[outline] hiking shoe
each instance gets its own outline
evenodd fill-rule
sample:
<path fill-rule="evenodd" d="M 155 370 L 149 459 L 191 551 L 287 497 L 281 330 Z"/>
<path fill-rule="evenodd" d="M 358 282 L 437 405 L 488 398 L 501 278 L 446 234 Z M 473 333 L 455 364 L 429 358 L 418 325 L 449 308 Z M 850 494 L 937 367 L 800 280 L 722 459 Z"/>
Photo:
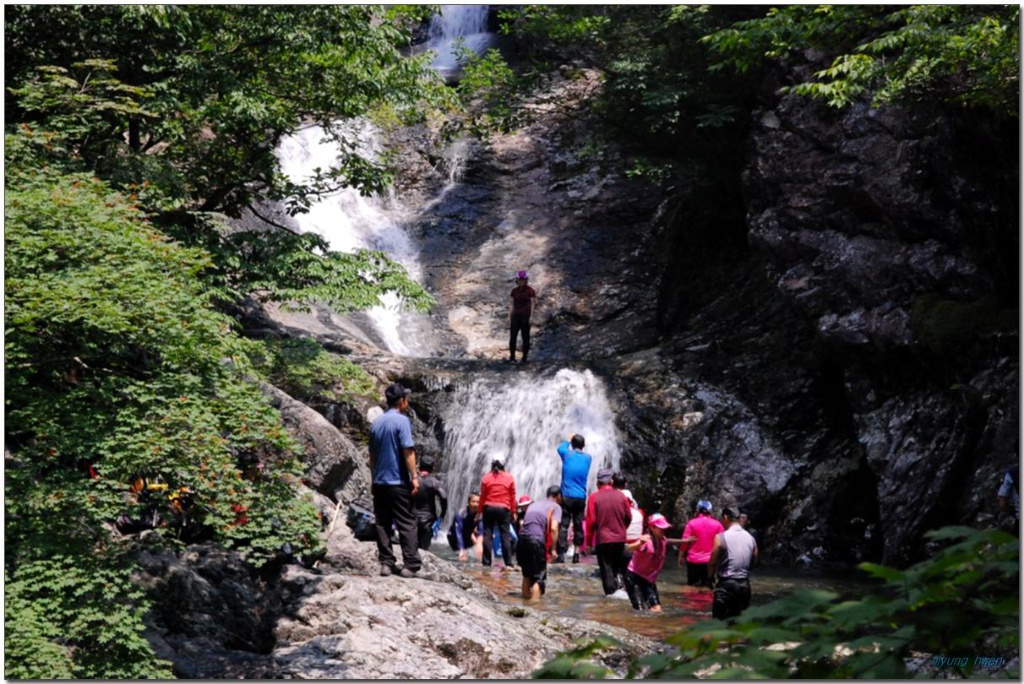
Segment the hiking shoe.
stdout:
<path fill-rule="evenodd" d="M 513 358 L 512 358 L 508 360 L 509 365 L 510 364 L 516 364 L 516 360 Z"/>
<path fill-rule="evenodd" d="M 507 565 L 502 568 L 501 572 L 506 573 L 507 573 L 511 572 L 515 570 L 515 566 L 509 565 Z"/>
<path fill-rule="evenodd" d="M 380 576 L 389 576 L 394 573 L 394 568 L 387 564 L 382 564 L 380 567 Z"/>
<path fill-rule="evenodd" d="M 574 555 L 573 553 L 572 560 L 571 558 L 573 564 L 578 564 L 580 561 L 580 555 L 579 553 L 575 553 Z"/>
<path fill-rule="evenodd" d="M 418 576 L 418 572 L 405 567 L 403 567 L 399 573 L 398 573 L 400 577 L 405 578 L 414 578 Z"/>
<path fill-rule="evenodd" d="M 560 554 L 556 557 L 556 558 L 551 561 L 553 564 L 563 564 L 565 563 L 565 559 L 564 555 Z"/>
<path fill-rule="evenodd" d="M 623 589 L 619 589 L 614 592 L 606 595 L 607 598 L 625 600 L 630 600 L 628 595 Z"/>

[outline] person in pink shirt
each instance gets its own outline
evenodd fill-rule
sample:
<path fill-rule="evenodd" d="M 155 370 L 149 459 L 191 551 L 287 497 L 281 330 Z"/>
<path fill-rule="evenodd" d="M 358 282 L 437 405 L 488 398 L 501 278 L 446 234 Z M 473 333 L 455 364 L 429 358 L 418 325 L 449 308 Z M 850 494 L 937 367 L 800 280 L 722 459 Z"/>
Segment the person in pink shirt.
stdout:
<path fill-rule="evenodd" d="M 639 610 L 648 609 L 653 612 L 662 612 L 656 582 L 665 560 L 669 542 L 666 538 L 666 532 L 670 527 L 668 520 L 661 513 L 653 513 L 647 521 L 649 534 L 643 534 L 635 541 L 626 545 L 627 551 L 632 551 L 632 557 L 628 565 L 626 577 L 626 584 L 629 597 L 634 609 Z"/>
<path fill-rule="evenodd" d="M 697 515 L 689 520 L 684 530 L 679 551 L 679 564 L 687 567 L 687 585 L 692 586 L 701 586 L 710 588 L 714 585 L 708 573 L 708 563 L 710 559 L 715 537 L 724 531 L 722 524 L 711 515 L 712 505 L 710 501 L 700 500 L 697 504 Z"/>

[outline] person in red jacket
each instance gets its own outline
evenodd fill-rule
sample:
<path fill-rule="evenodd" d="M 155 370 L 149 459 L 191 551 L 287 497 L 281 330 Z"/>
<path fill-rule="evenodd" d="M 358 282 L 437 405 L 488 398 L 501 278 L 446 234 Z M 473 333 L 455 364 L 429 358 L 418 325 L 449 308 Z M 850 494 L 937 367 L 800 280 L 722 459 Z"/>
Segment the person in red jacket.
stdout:
<path fill-rule="evenodd" d="M 605 468 L 597 471 L 598 490 L 590 494 L 587 502 L 586 519 L 586 545 L 594 549 L 598 561 L 604 592 L 607 597 L 629 599 L 625 589 L 624 577 L 626 572 L 626 562 L 624 553 L 626 538 L 626 532 L 632 520 L 631 508 L 628 500 L 621 490 L 613 488 L 613 470 Z"/>
<path fill-rule="evenodd" d="M 491 470 L 482 478 L 480 492 L 480 505 L 478 512 L 483 522 L 483 547 L 482 564 L 488 568 L 492 563 L 494 526 L 499 526 L 503 559 L 505 564 L 504 571 L 510 571 L 514 566 L 512 560 L 512 544 L 510 530 L 511 521 L 517 506 L 514 476 L 505 471 L 503 462 L 499 459 L 494 459 L 491 465 Z"/>

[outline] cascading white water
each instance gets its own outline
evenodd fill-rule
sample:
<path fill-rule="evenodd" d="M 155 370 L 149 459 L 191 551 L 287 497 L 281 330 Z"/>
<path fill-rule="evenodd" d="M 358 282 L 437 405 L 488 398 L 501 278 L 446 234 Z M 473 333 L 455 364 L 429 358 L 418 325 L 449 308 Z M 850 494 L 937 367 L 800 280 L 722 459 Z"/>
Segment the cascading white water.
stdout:
<path fill-rule="evenodd" d="M 614 415 L 609 404 L 603 382 L 589 370 L 579 371 L 563 368 L 552 377 L 545 378 L 514 372 L 477 378 L 466 386 L 458 389 L 445 418 L 445 444 L 441 470 L 446 480 L 450 504 L 447 525 L 457 511 L 463 508 L 469 493 L 479 490 L 480 482 L 495 457 L 503 460 L 507 471 L 515 477 L 517 496 L 526 494 L 535 499 L 543 498 L 548 487 L 561 481 L 561 463 L 556 450 L 559 443 L 578 433 L 586 439 L 585 451 L 593 456 L 589 480 L 589 489 L 596 487 L 596 472 L 603 467 L 618 468 L 620 459 Z"/>
<path fill-rule="evenodd" d="M 460 67 L 457 46 L 461 45 L 477 54 L 481 54 L 494 43 L 495 36 L 487 31 L 487 24 L 489 5 L 442 5 L 440 13 L 434 16 L 429 27 L 429 40 L 426 47 L 437 53 L 431 64 L 433 68 L 446 77 L 456 73 Z"/>
<path fill-rule="evenodd" d="M 363 196 L 356 189 L 347 188 L 313 204 L 308 212 L 295 217 L 302 231 L 318 233 L 326 239 L 334 251 L 349 252 L 359 248 L 381 250 L 404 267 L 415 281 L 421 276 L 416 249 L 401 223 L 406 210 L 392 197 Z M 339 152 L 336 144 L 326 140 L 323 128 L 311 125 L 282 140 L 277 151 L 282 170 L 295 183 L 304 183 L 317 167 L 324 170 L 336 166 Z M 409 355 L 415 352 L 399 332 L 402 313 L 400 295 L 390 292 L 380 296 L 381 303 L 366 312 L 387 348 L 396 354 Z M 349 122 L 352 137 L 360 141 L 360 153 L 372 157 L 377 151 L 377 133 L 371 124 L 362 120 Z"/>

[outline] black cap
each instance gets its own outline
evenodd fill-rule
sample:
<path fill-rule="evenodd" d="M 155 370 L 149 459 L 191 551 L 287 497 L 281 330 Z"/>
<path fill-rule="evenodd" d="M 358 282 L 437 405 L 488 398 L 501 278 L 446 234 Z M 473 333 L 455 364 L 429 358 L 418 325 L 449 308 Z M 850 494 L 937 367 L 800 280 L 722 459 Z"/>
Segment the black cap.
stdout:
<path fill-rule="evenodd" d="M 436 464 L 435 460 L 432 456 L 428 455 L 423 455 L 420 460 L 420 466 L 425 469 L 433 469 Z"/>
<path fill-rule="evenodd" d="M 388 386 L 385 390 L 385 397 L 388 404 L 391 405 L 401 398 L 409 396 L 411 394 L 411 390 L 406 388 L 401 384 L 396 382 Z"/>

